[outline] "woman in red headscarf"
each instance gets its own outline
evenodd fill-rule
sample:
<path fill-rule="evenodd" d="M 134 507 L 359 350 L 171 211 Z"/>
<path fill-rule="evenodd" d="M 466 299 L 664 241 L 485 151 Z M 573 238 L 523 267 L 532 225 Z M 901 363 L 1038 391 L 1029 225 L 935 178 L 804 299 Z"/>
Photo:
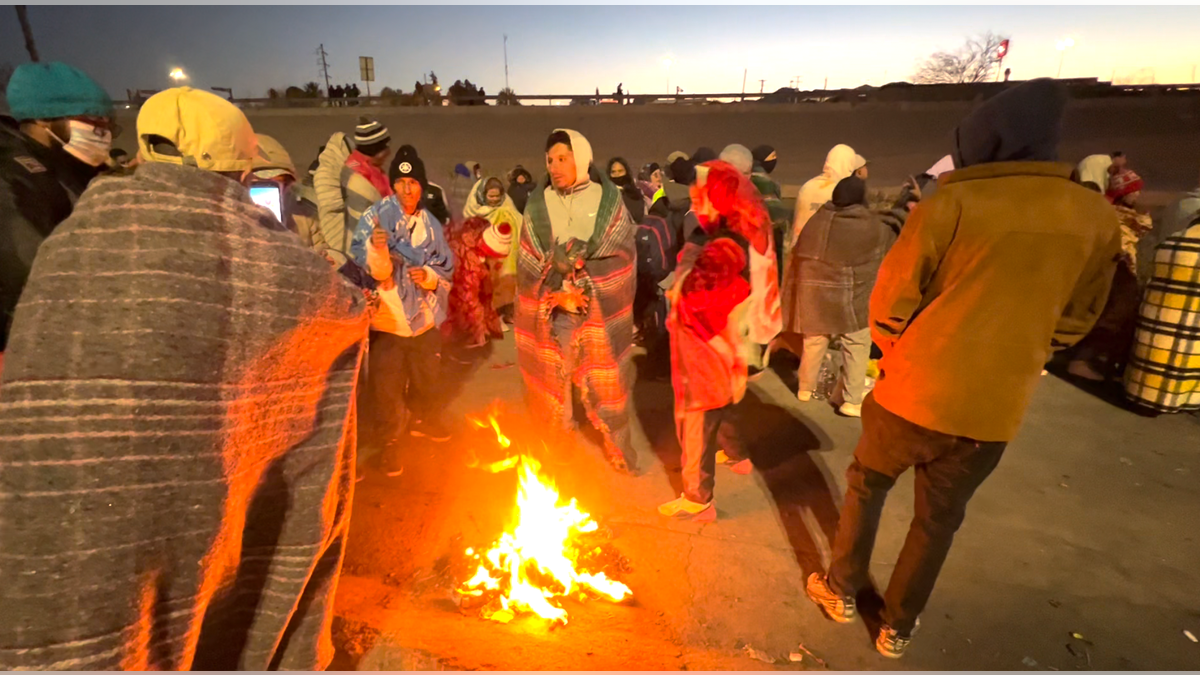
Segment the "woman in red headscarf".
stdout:
<path fill-rule="evenodd" d="M 745 396 L 748 352 L 755 347 L 747 337 L 751 323 L 771 322 L 770 304 L 759 300 L 772 295 L 770 288 L 756 294 L 755 261 L 771 262 L 766 279 L 776 279 L 769 218 L 759 195 L 750 180 L 726 162 L 716 161 L 697 166 L 697 179 L 691 190 L 692 205 L 701 226 L 685 245 L 669 297 L 672 307 L 666 324 L 671 335 L 671 353 L 677 435 L 682 449 L 684 492 L 679 498 L 658 507 L 663 515 L 706 522 L 715 519 L 713 493 L 715 468 L 719 446 L 736 455 L 737 442 L 730 442 L 730 424 L 734 406 Z M 777 283 L 773 290 L 775 314 L 779 312 Z M 746 471 L 750 464 L 743 458 L 735 465 Z"/>

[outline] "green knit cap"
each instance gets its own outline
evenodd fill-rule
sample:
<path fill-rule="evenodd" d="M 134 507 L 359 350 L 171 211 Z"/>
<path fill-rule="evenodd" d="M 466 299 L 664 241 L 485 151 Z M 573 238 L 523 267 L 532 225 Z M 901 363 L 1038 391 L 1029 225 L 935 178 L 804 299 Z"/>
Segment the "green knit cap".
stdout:
<path fill-rule="evenodd" d="M 84 116 L 109 117 L 113 114 L 113 103 L 107 92 L 84 72 L 69 65 L 57 62 L 44 63 L 26 63 L 16 68 L 7 86 L 6 96 L 12 117 L 20 121 L 43 119 L 53 119 Z"/>

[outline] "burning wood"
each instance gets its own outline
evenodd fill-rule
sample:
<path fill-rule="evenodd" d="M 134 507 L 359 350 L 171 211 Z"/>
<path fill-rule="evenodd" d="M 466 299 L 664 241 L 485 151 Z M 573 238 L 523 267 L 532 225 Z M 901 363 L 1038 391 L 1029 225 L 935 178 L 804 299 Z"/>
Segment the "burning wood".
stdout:
<path fill-rule="evenodd" d="M 567 624 L 567 614 L 560 601 L 569 596 L 596 596 L 619 602 L 631 596 L 631 589 L 592 566 L 603 558 L 602 550 L 591 541 L 598 530 L 598 524 L 572 499 L 564 503 L 553 482 L 541 474 L 541 463 L 526 453 L 482 466 L 475 459 L 472 464 L 494 473 L 515 468 L 518 473 L 518 491 L 516 499 L 514 524 L 483 554 L 467 548 L 466 555 L 479 563 L 474 575 L 457 589 L 467 605 L 482 606 L 481 616 L 504 623 L 525 611 L 550 621 Z M 491 414 L 487 421 L 471 420 L 478 428 L 492 428 L 501 447 L 507 449 L 513 444 L 501 431 L 495 416 Z"/>

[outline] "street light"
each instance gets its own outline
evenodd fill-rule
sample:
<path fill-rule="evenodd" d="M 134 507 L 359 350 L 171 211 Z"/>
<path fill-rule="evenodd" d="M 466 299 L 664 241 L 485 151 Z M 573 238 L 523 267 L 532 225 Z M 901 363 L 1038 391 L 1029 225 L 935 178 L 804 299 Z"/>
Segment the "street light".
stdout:
<path fill-rule="evenodd" d="M 1067 37 L 1056 42 L 1056 47 L 1060 53 L 1060 62 L 1056 78 L 1061 78 L 1061 74 L 1066 52 L 1075 46 L 1075 40 L 1071 37 Z"/>
<path fill-rule="evenodd" d="M 188 78 L 187 76 L 181 68 L 175 68 L 170 71 L 169 76 L 176 84 Z"/>
<path fill-rule="evenodd" d="M 667 86 L 666 90 L 669 95 L 670 91 L 670 70 L 673 64 L 673 57 L 669 56 L 664 58 L 662 62 L 667 70 Z"/>

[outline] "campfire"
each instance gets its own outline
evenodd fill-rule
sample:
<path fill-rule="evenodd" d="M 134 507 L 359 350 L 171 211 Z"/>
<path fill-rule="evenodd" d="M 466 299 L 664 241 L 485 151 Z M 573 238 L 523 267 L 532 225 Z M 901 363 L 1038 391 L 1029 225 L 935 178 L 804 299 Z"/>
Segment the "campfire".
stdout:
<path fill-rule="evenodd" d="M 457 589 L 465 605 L 482 607 L 480 616 L 506 624 L 521 613 L 531 613 L 554 623 L 567 624 L 567 612 L 562 606 L 563 599 L 597 597 L 619 602 L 631 596 L 631 589 L 595 568 L 601 550 L 590 539 L 600 526 L 571 499 L 565 503 L 552 481 L 541 473 L 541 463 L 526 452 L 486 465 L 473 461 L 472 465 L 494 473 L 515 469 L 519 475 L 513 523 L 485 553 L 467 549 L 466 556 L 479 564 L 473 576 Z M 486 420 L 470 419 L 476 427 L 492 429 L 501 448 L 509 450 L 513 442 L 502 432 L 495 416 L 490 414 Z"/>

